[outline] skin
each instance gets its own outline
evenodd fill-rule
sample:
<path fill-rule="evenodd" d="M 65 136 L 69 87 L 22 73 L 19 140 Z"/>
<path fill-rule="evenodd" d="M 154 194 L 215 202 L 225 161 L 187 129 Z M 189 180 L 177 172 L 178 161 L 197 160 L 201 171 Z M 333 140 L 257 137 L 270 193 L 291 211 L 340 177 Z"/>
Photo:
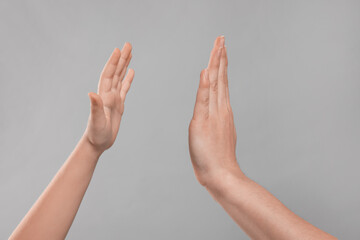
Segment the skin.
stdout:
<path fill-rule="evenodd" d="M 74 219 L 87 188 L 89 184 L 99 158 L 104 151 L 112 146 L 116 138 L 124 109 L 124 102 L 134 76 L 134 69 L 127 69 L 132 56 L 131 52 L 132 48 L 131 44 L 126 43 L 121 51 L 116 47 L 105 66 L 101 74 L 97 93 L 89 93 L 91 105 L 91 110 L 87 127 L 77 146 L 54 177 L 50 183 L 11 235 L 9 239 L 35 239 L 39 240 L 58 239 L 65 239 L 69 229 Z"/>
<path fill-rule="evenodd" d="M 298 216 L 285 207 L 282 203 L 262 187 L 247 177 L 241 170 L 237 162 L 235 151 L 236 147 L 236 132 L 230 103 L 227 72 L 227 54 L 223 36 L 216 39 L 207 68 L 202 71 L 194 110 L 194 114 L 189 127 L 189 146 L 191 158 L 197 179 L 222 206 L 240 227 L 253 239 L 337 239 L 315 227 Z M 116 138 L 124 108 L 124 102 L 134 76 L 134 72 L 131 68 L 126 75 L 127 68 L 132 56 L 130 43 L 126 43 L 121 51 L 116 48 L 103 69 L 100 79 L 97 93 L 89 93 L 91 105 L 91 111 L 86 130 L 76 147 L 47 187 L 8 239 L 65 239 L 89 184 L 99 158 L 104 151 L 112 146 Z"/>
<path fill-rule="evenodd" d="M 241 228 L 246 232 L 251 239 L 274 239 L 278 240 L 299 239 L 336 239 L 336 238 L 310 224 L 289 210 L 276 198 L 264 188 L 250 179 L 243 173 L 238 164 L 235 151 L 236 147 L 236 132 L 230 103 L 227 70 L 228 63 L 224 37 L 220 36 L 215 41 L 207 68 L 201 72 L 200 79 L 193 116 L 189 126 L 189 146 L 190 154 L 195 173 L 198 180 Z"/>

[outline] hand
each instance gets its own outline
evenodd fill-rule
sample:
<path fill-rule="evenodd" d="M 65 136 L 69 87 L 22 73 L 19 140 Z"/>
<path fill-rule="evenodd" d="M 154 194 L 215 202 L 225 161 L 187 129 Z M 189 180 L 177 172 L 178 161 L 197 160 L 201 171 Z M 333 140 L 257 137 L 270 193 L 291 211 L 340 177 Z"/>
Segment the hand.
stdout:
<path fill-rule="evenodd" d="M 116 138 L 119 128 L 122 115 L 124 111 L 124 101 L 133 79 L 134 75 L 134 70 L 130 68 L 126 75 L 127 68 L 132 57 L 131 51 L 132 47 L 130 43 L 126 43 L 121 51 L 116 47 L 101 73 L 97 94 L 92 92 L 88 94 L 91 102 L 91 112 L 89 118 L 87 127 L 84 136 L 85 140 L 89 142 L 94 147 L 97 152 L 101 153 L 112 146 Z"/>
<path fill-rule="evenodd" d="M 193 117 L 189 127 L 189 144 L 190 154 L 196 176 L 200 183 L 205 186 L 214 180 L 221 178 L 225 174 L 240 170 L 237 163 L 235 150 L 236 146 L 236 132 L 234 124 L 232 110 L 230 105 L 227 74 L 227 54 L 223 35 L 216 39 L 207 68 L 202 71 L 200 77 L 200 82 L 197 94 Z"/>

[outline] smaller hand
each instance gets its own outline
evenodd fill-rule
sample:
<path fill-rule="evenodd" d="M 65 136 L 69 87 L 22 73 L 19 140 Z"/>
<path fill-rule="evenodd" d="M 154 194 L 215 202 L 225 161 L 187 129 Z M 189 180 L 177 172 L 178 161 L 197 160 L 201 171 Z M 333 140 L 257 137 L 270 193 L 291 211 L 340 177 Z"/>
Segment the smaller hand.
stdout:
<path fill-rule="evenodd" d="M 194 110 L 194 114 L 189 127 L 189 140 L 190 154 L 196 176 L 200 183 L 205 186 L 214 180 L 221 178 L 225 174 L 236 171 L 241 171 L 237 163 L 235 150 L 236 146 L 236 133 L 229 96 L 227 72 L 227 57 L 226 48 L 224 44 L 224 37 L 220 36 L 216 40 L 212 51 L 207 69 L 202 71 L 200 77 L 200 81 Z"/>
<path fill-rule="evenodd" d="M 132 57 L 131 51 L 132 47 L 130 43 L 125 43 L 123 48 L 121 51 L 116 47 L 106 64 L 101 74 L 98 87 L 98 93 L 89 92 L 89 96 L 91 103 L 91 111 L 84 137 L 99 153 L 101 153 L 112 146 L 116 138 L 119 128 L 122 115 L 124 111 L 124 102 L 134 76 L 134 70 L 130 68 L 126 75 L 127 68 Z"/>

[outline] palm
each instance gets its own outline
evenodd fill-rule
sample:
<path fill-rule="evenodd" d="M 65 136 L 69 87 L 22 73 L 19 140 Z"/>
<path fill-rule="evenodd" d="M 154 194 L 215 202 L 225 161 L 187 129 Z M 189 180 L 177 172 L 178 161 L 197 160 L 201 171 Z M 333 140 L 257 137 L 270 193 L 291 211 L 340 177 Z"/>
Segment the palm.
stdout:
<path fill-rule="evenodd" d="M 130 87 L 134 74 L 134 72 L 131 68 L 125 78 L 126 69 L 131 59 L 131 45 L 126 43 L 121 51 L 116 48 L 104 68 L 101 75 L 98 88 L 98 94 L 92 93 L 88 93 L 91 100 L 91 113 L 89 119 L 86 135 L 90 142 L 97 148 L 102 151 L 108 149 L 115 141 L 119 128 L 121 119 L 124 109 L 124 103 L 126 95 Z"/>

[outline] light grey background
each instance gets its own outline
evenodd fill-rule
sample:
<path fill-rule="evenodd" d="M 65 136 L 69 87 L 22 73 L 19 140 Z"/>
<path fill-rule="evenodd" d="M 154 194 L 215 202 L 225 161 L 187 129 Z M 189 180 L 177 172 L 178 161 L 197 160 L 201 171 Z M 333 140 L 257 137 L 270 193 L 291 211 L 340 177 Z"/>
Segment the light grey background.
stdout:
<path fill-rule="evenodd" d="M 313 224 L 342 239 L 357 239 L 360 234 L 360 190 L 359 186 L 360 148 L 360 20 L 360 1 L 151 1 L 0 1 L 0 224 L 0 239 L 7 238 L 43 190 L 73 149 L 85 129 L 89 111 L 88 91 L 96 91 L 99 74 L 114 47 L 121 47 L 126 40 L 133 44 L 133 59 L 131 66 L 137 72 L 126 103 L 125 113 L 116 144 L 102 156 L 67 239 L 248 239 L 245 235 L 222 209 L 196 181 L 188 155 L 187 129 L 192 113 L 200 72 L 207 64 L 209 54 L 215 37 L 224 33 L 228 49 L 231 99 L 238 135 L 237 153 L 239 163 L 246 174 L 269 190 L 293 211 Z"/>

